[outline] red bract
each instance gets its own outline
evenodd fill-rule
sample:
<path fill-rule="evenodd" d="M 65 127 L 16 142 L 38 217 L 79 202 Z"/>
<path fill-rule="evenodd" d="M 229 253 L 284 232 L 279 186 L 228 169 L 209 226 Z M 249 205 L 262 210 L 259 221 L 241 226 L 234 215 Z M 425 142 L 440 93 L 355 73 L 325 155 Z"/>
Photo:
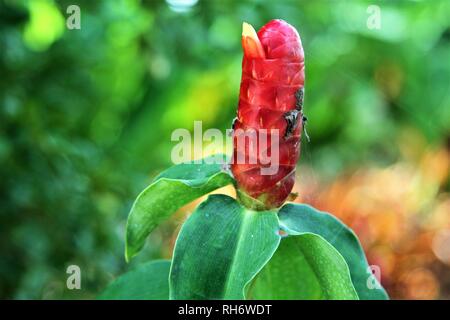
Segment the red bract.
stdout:
<path fill-rule="evenodd" d="M 242 76 L 237 117 L 233 125 L 234 133 L 234 152 L 231 170 L 237 182 L 240 199 L 247 205 L 254 208 L 263 209 L 275 208 L 281 206 L 288 197 L 293 187 L 295 180 L 295 166 L 299 157 L 303 115 L 302 111 L 304 78 L 304 54 L 300 38 L 294 27 L 281 20 L 272 20 L 260 29 L 257 35 L 251 26 L 244 23 L 242 42 L 244 53 L 242 65 Z M 257 151 L 256 153 L 249 140 L 242 137 L 251 131 L 256 133 Z M 273 174 L 263 174 L 261 170 L 270 166 L 279 168 Z M 268 142 L 266 146 L 262 143 L 260 134 L 267 134 L 263 129 L 268 130 Z M 276 150 L 278 146 L 278 159 L 272 156 Z M 276 146 L 270 145 L 272 141 L 277 142 L 277 137 L 279 142 Z M 262 155 L 267 152 L 268 157 L 263 159 Z M 237 159 L 245 159 L 245 163 L 241 163 Z M 271 159 L 268 164 L 266 159 Z M 253 157 L 254 161 L 249 161 Z"/>

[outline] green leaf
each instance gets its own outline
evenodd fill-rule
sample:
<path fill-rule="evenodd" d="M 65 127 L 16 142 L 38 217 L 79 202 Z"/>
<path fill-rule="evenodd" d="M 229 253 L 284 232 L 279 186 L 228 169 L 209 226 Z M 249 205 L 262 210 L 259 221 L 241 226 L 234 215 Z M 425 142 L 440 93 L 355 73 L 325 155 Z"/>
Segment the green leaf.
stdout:
<path fill-rule="evenodd" d="M 191 163 L 177 165 L 170 168 L 159 175 L 150 186 L 145 189 L 137 198 L 129 214 L 126 230 L 126 237 L 125 256 L 128 261 L 141 250 L 147 237 L 159 223 L 166 219 L 178 209 L 201 196 L 226 185 L 233 183 L 233 178 L 226 172 L 222 168 L 221 164 L 206 164 L 205 162 L 213 158 L 205 158 L 201 164 Z"/>
<path fill-rule="evenodd" d="M 169 297 L 169 290 L 168 281 L 170 265 L 170 260 L 161 260 L 157 261 L 153 261 L 143 264 L 114 280 L 105 290 L 99 298 L 102 300 L 156 300 L 167 300 Z"/>
<path fill-rule="evenodd" d="M 282 239 L 279 248 L 269 262 L 258 275 L 249 290 L 248 297 L 254 299 L 310 299 L 359 299 L 353 286 L 347 264 L 337 250 L 321 237 L 315 234 L 306 233 L 298 236 L 292 236 Z"/>
<path fill-rule="evenodd" d="M 375 300 L 388 299 L 388 295 L 369 270 L 369 267 L 363 250 L 354 232 L 339 220 L 333 216 L 327 213 L 319 211 L 308 205 L 290 203 L 285 205 L 280 209 L 279 214 L 280 225 L 287 232 L 292 235 L 300 235 L 306 233 L 311 233 L 319 235 L 331 244 L 344 258 L 349 268 L 352 281 L 360 299 L 365 300 Z M 368 285 L 368 282 L 377 285 L 370 289 Z"/>
<path fill-rule="evenodd" d="M 244 208 L 232 198 L 224 195 L 212 195 L 196 209 L 183 226 L 176 242 L 169 280 L 171 299 L 244 299 L 244 291 L 246 286 L 270 259 L 278 246 L 280 240 L 278 219 L 275 211 L 254 211 Z"/>

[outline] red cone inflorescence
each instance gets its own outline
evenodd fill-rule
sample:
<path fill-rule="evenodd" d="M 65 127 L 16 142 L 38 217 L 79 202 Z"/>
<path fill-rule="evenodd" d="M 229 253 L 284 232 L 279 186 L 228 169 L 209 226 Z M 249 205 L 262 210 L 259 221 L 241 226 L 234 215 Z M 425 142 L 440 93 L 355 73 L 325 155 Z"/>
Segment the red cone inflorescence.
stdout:
<path fill-rule="evenodd" d="M 303 124 L 302 106 L 303 102 L 304 72 L 304 54 L 300 38 L 295 28 L 282 20 L 272 20 L 260 29 L 257 34 L 249 24 L 244 23 L 242 38 L 244 54 L 242 65 L 242 76 L 237 117 L 233 124 L 234 152 L 231 167 L 232 172 L 237 182 L 239 197 L 243 203 L 250 207 L 262 210 L 276 208 L 282 205 L 290 195 L 295 181 L 295 169 L 300 151 L 300 141 Z M 243 136 L 250 131 L 256 132 L 258 152 L 253 149 L 254 145 L 244 138 L 245 143 L 239 143 Z M 277 167 L 275 171 L 265 175 L 260 169 L 268 167 Z M 268 133 L 267 144 L 262 143 L 261 135 L 264 131 Z M 278 151 L 278 157 L 273 156 L 275 151 Z M 246 159 L 243 164 L 239 159 Z M 278 141 L 277 146 L 271 144 Z M 267 152 L 267 157 L 262 157 Z"/>

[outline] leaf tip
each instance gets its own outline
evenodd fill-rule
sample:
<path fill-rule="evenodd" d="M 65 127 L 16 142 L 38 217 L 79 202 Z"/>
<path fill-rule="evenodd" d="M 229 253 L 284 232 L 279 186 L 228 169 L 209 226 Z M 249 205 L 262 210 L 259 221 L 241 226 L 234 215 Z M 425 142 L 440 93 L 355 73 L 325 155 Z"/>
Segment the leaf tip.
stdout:
<path fill-rule="evenodd" d="M 128 249 L 129 248 L 125 247 L 125 251 L 124 255 L 126 263 L 129 263 L 131 259 L 131 257 L 128 251 Z"/>
<path fill-rule="evenodd" d="M 125 250 L 124 254 L 126 263 L 129 263 L 134 256 L 138 253 L 136 250 L 129 246 L 127 239 L 125 245 Z"/>

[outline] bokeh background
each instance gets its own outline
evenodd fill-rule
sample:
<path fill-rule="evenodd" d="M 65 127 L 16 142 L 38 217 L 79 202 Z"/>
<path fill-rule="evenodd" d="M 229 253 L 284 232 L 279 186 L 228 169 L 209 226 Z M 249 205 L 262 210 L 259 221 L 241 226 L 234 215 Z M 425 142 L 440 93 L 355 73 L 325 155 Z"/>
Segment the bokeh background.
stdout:
<path fill-rule="evenodd" d="M 124 260 L 124 230 L 128 212 L 135 197 L 159 171 L 171 165 L 171 132 L 177 128 L 193 129 L 193 120 L 203 120 L 203 128 L 229 128 L 236 109 L 242 54 L 240 44 L 241 25 L 244 20 L 258 28 L 274 17 L 285 19 L 299 30 L 306 53 L 306 78 L 305 111 L 310 142 L 303 139 L 296 186 L 300 200 L 333 213 L 352 227 L 360 238 L 370 262 L 381 267 L 381 280 L 393 299 L 450 299 L 450 1 L 314 1 L 132 0 L 102 1 L 0 0 L 0 298 L 25 299 L 94 299 L 111 280 L 133 266 L 149 259 L 170 257 L 174 239 L 181 224 L 198 202 L 186 206 L 151 235 L 143 252 L 128 266 Z M 66 267 L 72 264 L 80 266 L 82 274 L 82 290 L 66 289 Z M 72 3 L 81 7 L 81 30 L 66 29 L 67 8 Z M 381 29 L 368 29 L 369 4 L 377 4 L 381 10 Z M 233 193 L 227 188 L 218 192 Z"/>

